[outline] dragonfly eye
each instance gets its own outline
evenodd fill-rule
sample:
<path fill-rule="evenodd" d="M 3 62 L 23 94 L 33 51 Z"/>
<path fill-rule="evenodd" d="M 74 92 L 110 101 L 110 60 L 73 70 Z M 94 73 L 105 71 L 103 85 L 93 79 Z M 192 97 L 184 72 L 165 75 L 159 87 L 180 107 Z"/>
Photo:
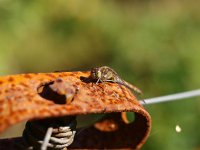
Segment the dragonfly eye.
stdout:
<path fill-rule="evenodd" d="M 102 76 L 101 71 L 97 71 L 97 77 L 100 78 L 101 78 L 101 74 Z"/>
<path fill-rule="evenodd" d="M 92 69 L 91 72 L 91 77 L 94 79 L 98 78 L 97 77 L 97 75 L 95 74 L 97 74 L 95 69 Z"/>

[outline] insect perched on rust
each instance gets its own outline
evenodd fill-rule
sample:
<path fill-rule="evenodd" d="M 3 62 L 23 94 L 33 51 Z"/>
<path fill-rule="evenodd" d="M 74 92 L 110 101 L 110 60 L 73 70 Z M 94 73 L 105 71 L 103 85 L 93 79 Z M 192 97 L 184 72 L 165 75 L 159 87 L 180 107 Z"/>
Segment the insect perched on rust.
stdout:
<path fill-rule="evenodd" d="M 101 67 L 93 68 L 91 71 L 90 79 L 91 77 L 91 79 L 96 81 L 96 83 L 101 82 L 113 82 L 123 85 L 132 90 L 136 93 L 138 94 L 142 94 L 142 91 L 136 87 L 120 78 L 116 72 L 114 70 L 107 66 L 103 66 Z"/>

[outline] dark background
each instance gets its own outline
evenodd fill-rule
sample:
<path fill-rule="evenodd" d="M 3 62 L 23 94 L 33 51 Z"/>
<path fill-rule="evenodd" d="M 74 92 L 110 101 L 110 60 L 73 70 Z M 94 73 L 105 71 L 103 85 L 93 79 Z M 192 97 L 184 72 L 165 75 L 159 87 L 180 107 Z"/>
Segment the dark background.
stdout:
<path fill-rule="evenodd" d="M 106 65 L 115 69 L 122 78 L 139 87 L 144 93 L 143 98 L 164 95 L 199 88 L 200 80 L 200 73 L 199 69 L 200 59 L 200 10 L 199 12 L 200 1 L 190 0 L 119 0 L 90 0 L 86 1 L 76 0 L 48 0 L 44 1 L 40 0 L 17 0 L 0 0 L 0 75 L 4 75 L 35 72 L 50 72 L 58 70 L 86 70 L 92 67 Z M 153 128 L 148 141 L 143 148 L 145 150 L 191 150 L 195 150 L 200 149 L 200 132 L 199 128 L 200 120 L 200 98 L 191 98 L 181 101 L 145 106 L 152 116 L 153 122 Z M 180 125 L 182 132 L 178 133 L 174 130 L 176 125 Z"/>

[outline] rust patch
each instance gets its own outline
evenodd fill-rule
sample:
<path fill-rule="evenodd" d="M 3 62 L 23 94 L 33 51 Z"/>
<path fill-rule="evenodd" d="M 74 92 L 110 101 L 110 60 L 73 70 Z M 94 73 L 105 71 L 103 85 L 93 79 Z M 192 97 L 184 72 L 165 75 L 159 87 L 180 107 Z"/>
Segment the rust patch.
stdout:
<path fill-rule="evenodd" d="M 107 118 L 98 123 L 97 123 L 78 135 L 71 147 L 72 148 L 97 148 L 95 149 L 108 148 L 116 149 L 123 148 L 128 148 L 139 149 L 145 142 L 149 134 L 151 127 L 151 118 L 147 111 L 141 106 L 132 92 L 124 86 L 114 83 L 105 82 L 96 84 L 91 82 L 84 82 L 81 78 L 86 78 L 90 76 L 90 71 L 86 72 L 73 72 L 39 73 L 15 75 L 0 77 L 0 104 L 2 104 L 0 107 L 0 133 L 2 132 L 12 125 L 24 120 L 37 119 L 42 119 L 48 117 L 52 117 L 70 115 L 75 115 L 97 113 L 108 113 Z M 53 102 L 42 96 L 38 93 L 38 89 L 40 86 L 52 82 L 49 86 L 51 90 L 60 94 L 60 95 L 64 95 L 66 104 L 58 105 L 58 99 Z M 135 112 L 136 118 L 134 122 L 130 124 L 126 124 L 121 118 L 120 112 L 124 112 L 125 111 L 130 111 Z M 68 103 L 66 101 L 66 97 L 72 100 Z M 10 81 L 12 81 L 12 87 L 10 82 Z M 41 91 L 45 89 L 41 89 Z M 106 132 L 111 131 L 113 132 Z"/>
<path fill-rule="evenodd" d="M 45 75 L 51 78 L 54 78 L 55 76 L 53 74 L 48 73 Z"/>
<path fill-rule="evenodd" d="M 24 74 L 24 76 L 25 78 L 30 79 L 31 77 L 32 76 L 28 74 Z"/>
<path fill-rule="evenodd" d="M 112 132 L 118 130 L 119 128 L 118 124 L 112 119 L 106 119 L 108 120 L 103 120 L 96 123 L 95 123 L 94 127 L 99 130 L 101 131 L 108 132 Z"/>
<path fill-rule="evenodd" d="M 14 80 L 14 78 L 13 77 L 9 77 L 8 80 L 9 82 L 13 82 Z"/>
<path fill-rule="evenodd" d="M 26 83 L 22 82 L 19 84 L 25 87 L 29 87 Z"/>

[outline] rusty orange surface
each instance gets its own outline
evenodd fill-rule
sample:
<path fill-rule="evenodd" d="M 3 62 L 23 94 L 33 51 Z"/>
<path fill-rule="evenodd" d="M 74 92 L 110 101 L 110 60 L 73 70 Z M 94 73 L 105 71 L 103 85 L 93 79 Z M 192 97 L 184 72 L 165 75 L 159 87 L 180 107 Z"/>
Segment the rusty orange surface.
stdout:
<path fill-rule="evenodd" d="M 36 119 L 40 119 L 48 117 L 52 117 L 70 115 L 88 114 L 95 113 L 110 113 L 112 117 L 108 116 L 102 123 L 102 126 L 110 122 L 105 120 L 113 119 L 111 127 L 116 128 L 115 134 L 110 135 L 107 133 L 100 133 L 102 129 L 100 121 L 97 125 L 101 130 L 97 130 L 94 125 L 85 132 L 89 136 L 93 136 L 89 140 L 95 139 L 94 143 L 98 141 L 102 146 L 109 147 L 108 144 L 103 137 L 107 137 L 107 141 L 112 140 L 118 141 L 121 140 L 125 147 L 121 143 L 120 148 L 131 148 L 138 149 L 144 144 L 149 134 L 151 127 L 151 119 L 149 114 L 139 103 L 131 91 L 122 85 L 115 83 L 111 83 L 109 82 L 96 84 L 91 82 L 83 82 L 82 77 L 87 79 L 90 75 L 90 71 L 86 72 L 69 72 L 47 73 L 23 74 L 0 77 L 0 133 L 10 127 L 10 126 L 25 120 Z M 52 89 L 62 94 L 66 92 L 70 95 L 70 101 L 63 104 L 59 104 L 54 101 L 47 100 L 38 94 L 41 86 L 54 81 L 58 81 L 61 79 L 65 84 L 58 84 L 56 87 L 52 86 Z M 136 119 L 133 124 L 127 124 L 122 121 L 120 113 L 112 114 L 116 112 L 122 112 L 125 111 L 132 111 L 136 113 Z M 75 148 L 83 147 L 88 148 L 87 144 L 84 146 L 86 139 L 80 134 L 74 145 Z M 131 137 L 126 141 L 127 136 L 116 137 L 123 133 L 126 134 L 126 131 Z M 119 128 L 128 128 L 126 129 L 117 129 Z M 131 142 L 131 140 L 135 140 L 136 142 Z M 105 131 L 107 130 L 108 126 L 106 126 Z"/>

